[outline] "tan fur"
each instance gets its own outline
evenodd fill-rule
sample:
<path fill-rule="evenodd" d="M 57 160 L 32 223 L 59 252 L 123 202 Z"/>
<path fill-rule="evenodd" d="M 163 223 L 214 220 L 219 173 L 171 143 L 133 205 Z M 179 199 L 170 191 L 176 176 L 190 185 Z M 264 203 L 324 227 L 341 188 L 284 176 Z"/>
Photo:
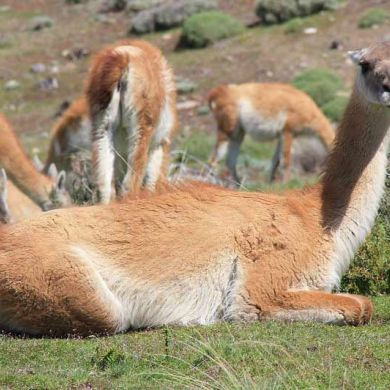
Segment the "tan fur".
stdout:
<path fill-rule="evenodd" d="M 294 138 L 303 133 L 316 134 L 329 151 L 335 135 L 331 125 L 312 99 L 305 93 L 287 84 L 269 83 L 247 83 L 249 84 L 219 86 L 211 90 L 208 97 L 209 104 L 217 122 L 217 142 L 210 160 L 211 165 L 224 157 L 222 153 L 217 153 L 223 142 L 230 142 L 228 154 L 227 165 L 233 175 L 237 180 L 235 169 L 236 157 L 232 157 L 233 153 L 238 153 L 234 146 L 238 148 L 246 134 L 266 140 L 281 138 L 283 149 L 284 177 L 286 181 L 289 175 L 292 142 Z M 272 180 L 275 172 L 271 172 Z M 277 168 L 273 166 L 273 171 Z"/>
<path fill-rule="evenodd" d="M 367 98 L 372 88 L 368 76 L 360 75 L 343 121 L 323 180 L 312 188 L 287 192 L 283 195 L 251 192 L 238 192 L 199 183 L 195 183 L 157 195 L 147 195 L 113 204 L 86 208 L 57 210 L 38 216 L 33 220 L 0 228 L 0 322 L 4 328 L 34 334 L 50 334 L 117 332 L 129 329 L 170 324 L 206 324 L 223 320 L 254 320 L 269 319 L 314 321 L 356 325 L 368 323 L 373 308 L 368 298 L 345 294 L 332 294 L 358 246 L 368 233 L 373 223 L 384 183 L 388 140 L 385 136 L 390 124 L 390 111 L 388 106 Z M 376 61 L 375 69 L 390 57 L 390 44 L 374 45 L 368 52 Z M 382 80 L 383 73 L 390 75 L 390 67 L 376 74 L 375 81 Z"/>
<path fill-rule="evenodd" d="M 48 154 L 43 171 L 48 174 L 50 165 L 54 163 L 59 170 L 68 168 L 69 162 L 69 156 L 73 151 L 77 151 L 85 149 L 89 150 L 91 141 L 90 136 L 90 131 L 91 127 L 87 102 L 85 97 L 81 96 L 75 100 L 71 104 L 56 122 L 51 132 L 51 137 Z"/>
<path fill-rule="evenodd" d="M 115 168 L 114 177 L 117 193 L 124 191 L 137 192 L 141 187 L 144 179 L 150 188 L 162 183 L 165 179 L 168 167 L 170 142 L 177 127 L 176 108 L 176 96 L 173 75 L 160 51 L 146 42 L 134 40 L 122 42 L 99 52 L 93 61 L 87 86 L 87 95 L 93 126 L 93 164 L 100 197 L 103 202 L 109 202 L 111 195 L 111 170 Z M 157 173 L 146 165 L 156 163 Z M 113 139 L 113 145 L 109 146 Z"/>
<path fill-rule="evenodd" d="M 54 184 L 51 179 L 41 173 L 35 168 L 23 149 L 23 148 L 10 125 L 4 116 L 0 114 L 0 167 L 5 169 L 10 180 L 14 182 L 16 186 L 42 208 L 50 208 L 52 204 L 50 198 L 50 194 L 53 188 Z"/>

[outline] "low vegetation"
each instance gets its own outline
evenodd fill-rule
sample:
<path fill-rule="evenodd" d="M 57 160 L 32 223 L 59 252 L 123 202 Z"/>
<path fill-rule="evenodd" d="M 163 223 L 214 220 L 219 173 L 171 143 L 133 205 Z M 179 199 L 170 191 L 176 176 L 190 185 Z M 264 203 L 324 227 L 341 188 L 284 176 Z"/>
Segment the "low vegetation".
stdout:
<path fill-rule="evenodd" d="M 336 97 L 325 104 L 321 107 L 322 110 L 325 115 L 333 122 L 340 122 L 348 102 L 349 101 L 349 97 L 345 96 L 336 96 Z"/>
<path fill-rule="evenodd" d="M 188 18 L 183 24 L 181 40 L 181 46 L 199 48 L 204 47 L 220 40 L 240 34 L 244 31 L 244 26 L 239 21 L 224 13 L 219 11 L 210 11 L 196 14 Z"/>
<path fill-rule="evenodd" d="M 380 25 L 390 20 L 390 13 L 382 9 L 378 8 L 373 8 L 368 10 L 363 14 L 362 14 L 358 20 L 358 27 L 361 28 L 370 28 L 377 25 Z"/>

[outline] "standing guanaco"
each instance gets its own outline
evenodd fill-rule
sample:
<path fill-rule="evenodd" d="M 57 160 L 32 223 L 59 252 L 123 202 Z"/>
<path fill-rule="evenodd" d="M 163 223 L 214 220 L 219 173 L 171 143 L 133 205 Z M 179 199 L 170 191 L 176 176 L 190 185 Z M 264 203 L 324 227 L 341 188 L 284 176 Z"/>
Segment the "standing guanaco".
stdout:
<path fill-rule="evenodd" d="M 239 185 L 240 181 L 236 169 L 237 160 L 240 147 L 245 135 L 250 135 L 254 140 L 265 141 L 279 139 L 273 156 L 270 177 L 273 182 L 282 154 L 283 156 L 283 181 L 288 180 L 290 171 L 290 163 L 293 138 L 303 134 L 316 134 L 329 151 L 335 135 L 332 126 L 312 99 L 305 93 L 287 84 L 269 83 L 250 83 L 238 85 L 231 84 L 218 86 L 209 92 L 208 99 L 210 108 L 215 117 L 217 124 L 217 141 L 209 161 L 212 166 L 223 159 L 227 154 L 226 165 L 235 180 Z"/>
<path fill-rule="evenodd" d="M 6 329 L 33 334 L 112 333 L 167 324 L 208 324 L 218 321 L 280 319 L 359 325 L 369 321 L 373 306 L 368 298 L 356 295 L 334 293 L 355 252 L 372 227 L 383 191 L 389 140 L 390 108 L 390 42 L 376 44 L 353 55 L 360 65 L 353 92 L 335 140 L 325 173 L 318 184 L 311 188 L 278 194 L 236 191 L 199 183 L 192 184 L 157 195 L 103 205 L 74 209 L 53 210 L 28 221 L 0 228 L 0 325 Z"/>
<path fill-rule="evenodd" d="M 58 174 L 54 164 L 50 171 L 51 177 L 46 176 L 36 169 L 28 157 L 10 125 L 4 116 L 0 114 L 0 167 L 5 169 L 9 178 L 18 188 L 35 202 L 44 211 L 57 207 L 68 205 L 71 202 L 68 194 L 64 187 L 65 175 L 64 171 Z"/>
<path fill-rule="evenodd" d="M 92 123 L 92 157 L 99 200 L 103 203 L 109 203 L 112 193 L 112 182 L 114 178 L 116 193 L 120 195 L 125 192 L 138 192 L 142 184 L 151 189 L 164 180 L 168 169 L 170 142 L 177 125 L 176 102 L 176 92 L 173 74 L 165 59 L 159 50 L 147 42 L 135 40 L 130 40 L 105 49 L 98 53 L 93 61 L 87 86 L 87 97 Z"/>
<path fill-rule="evenodd" d="M 51 132 L 51 136 L 48 154 L 43 170 L 44 173 L 48 173 L 51 165 L 54 163 L 58 169 L 68 171 L 70 164 L 70 157 L 72 153 L 83 151 L 89 152 L 91 149 L 91 125 L 87 102 L 85 97 L 81 96 L 73 101 L 56 122 Z"/>

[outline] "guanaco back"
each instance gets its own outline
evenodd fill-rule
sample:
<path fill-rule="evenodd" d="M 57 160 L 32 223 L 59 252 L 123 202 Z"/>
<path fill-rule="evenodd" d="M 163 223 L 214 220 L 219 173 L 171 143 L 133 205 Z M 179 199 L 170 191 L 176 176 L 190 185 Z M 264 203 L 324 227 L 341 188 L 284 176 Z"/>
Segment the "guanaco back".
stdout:
<path fill-rule="evenodd" d="M 53 165 L 52 170 L 52 175 L 56 177 L 51 178 L 43 174 L 36 169 L 28 157 L 10 125 L 4 116 L 0 113 L 0 167 L 4 168 L 10 180 L 24 193 L 29 197 L 44 210 L 66 205 L 70 203 L 70 199 L 68 194 L 64 187 L 65 173 L 61 171 L 59 175 Z"/>
<path fill-rule="evenodd" d="M 372 312 L 370 299 L 357 295 L 333 293 L 357 249 L 372 227 L 383 191 L 389 142 L 388 131 L 390 123 L 390 43 L 385 42 L 355 53 L 353 57 L 360 64 L 353 92 L 335 140 L 326 170 L 319 183 L 311 188 L 278 194 L 235 191 L 199 183 L 195 183 L 157 195 L 147 196 L 110 204 L 74 209 L 52 210 L 29 221 L 3 226 L 0 230 L 0 323 L 4 329 L 33 334 L 112 333 L 165 325 L 209 324 L 219 321 L 297 320 L 356 325 L 368 322 Z"/>
<path fill-rule="evenodd" d="M 307 94 L 287 84 L 271 83 L 250 83 L 238 85 L 232 84 L 219 86 L 211 90 L 208 97 L 209 105 L 217 123 L 217 141 L 210 158 L 210 164 L 214 165 L 227 155 L 226 164 L 235 181 L 240 182 L 236 169 L 237 160 L 240 147 L 246 134 L 261 142 L 278 139 L 278 143 L 273 156 L 270 177 L 271 181 L 275 179 L 276 170 L 283 154 L 283 181 L 289 179 L 291 152 L 293 138 L 303 134 L 316 134 L 329 151 L 335 135 L 332 126 L 315 103 Z"/>
<path fill-rule="evenodd" d="M 150 189 L 164 181 L 168 167 L 170 142 L 177 126 L 176 101 L 176 94 L 173 74 L 161 52 L 155 47 L 144 41 L 133 40 L 124 42 L 102 50 L 96 56 L 92 64 L 87 89 L 87 97 L 92 123 L 92 137 L 93 163 L 99 200 L 104 203 L 109 203 L 112 193 L 112 182 L 114 179 L 116 193 L 137 192 L 143 184 Z"/>

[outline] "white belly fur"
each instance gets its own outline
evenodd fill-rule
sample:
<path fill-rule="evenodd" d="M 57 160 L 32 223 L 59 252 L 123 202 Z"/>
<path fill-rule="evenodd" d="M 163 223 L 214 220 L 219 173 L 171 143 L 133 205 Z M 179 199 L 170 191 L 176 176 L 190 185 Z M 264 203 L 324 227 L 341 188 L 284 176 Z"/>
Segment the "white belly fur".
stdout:
<path fill-rule="evenodd" d="M 250 135 L 254 139 L 260 141 L 269 141 L 278 138 L 283 128 L 284 128 L 287 116 L 285 112 L 279 112 L 277 116 L 271 117 L 264 116 L 260 111 L 255 109 L 250 101 L 242 98 L 239 102 L 239 117 L 241 126 L 246 134 Z"/>

